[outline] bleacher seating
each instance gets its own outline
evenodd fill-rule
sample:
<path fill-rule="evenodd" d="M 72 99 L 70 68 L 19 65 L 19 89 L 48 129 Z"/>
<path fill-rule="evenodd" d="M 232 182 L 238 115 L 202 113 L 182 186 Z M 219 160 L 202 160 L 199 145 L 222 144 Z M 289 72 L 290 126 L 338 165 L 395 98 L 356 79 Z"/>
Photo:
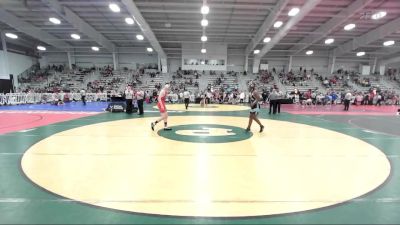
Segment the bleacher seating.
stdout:
<path fill-rule="evenodd" d="M 210 71 L 204 71 L 200 72 L 192 71 L 179 71 L 172 73 L 162 74 L 155 69 L 123 70 L 112 70 L 110 66 L 99 68 L 91 68 L 87 69 L 77 68 L 70 70 L 65 69 L 60 71 L 61 66 L 52 67 L 40 70 L 36 69 L 34 73 L 25 74 L 20 84 L 20 90 L 30 90 L 36 93 L 67 91 L 79 91 L 82 87 L 93 93 L 114 93 L 122 95 L 127 85 L 133 85 L 134 88 L 140 88 L 149 93 L 157 92 L 166 82 L 172 83 L 171 94 L 178 95 L 186 88 L 195 96 L 199 96 L 209 89 L 213 90 L 216 93 L 223 93 L 227 96 L 231 96 L 234 91 L 236 94 L 244 91 L 248 96 L 248 82 L 255 81 L 260 92 L 269 91 L 274 87 L 278 87 L 284 93 L 291 93 L 296 89 L 301 93 L 307 92 L 310 89 L 322 96 L 329 95 L 333 93 L 343 94 L 346 90 L 352 90 L 356 94 L 362 93 L 362 95 L 368 94 L 372 87 L 380 91 L 386 96 L 391 96 L 398 91 L 399 83 L 397 77 L 392 76 L 390 80 L 379 75 L 361 76 L 354 73 L 348 76 L 340 73 L 327 76 L 319 75 L 315 72 L 313 75 L 305 73 L 297 74 L 271 73 L 267 71 L 261 71 L 257 74 L 250 73 L 246 75 L 234 72 Z M 368 85 L 364 85 L 359 79 L 369 80 Z M 329 85 L 324 84 L 324 80 L 328 80 Z"/>

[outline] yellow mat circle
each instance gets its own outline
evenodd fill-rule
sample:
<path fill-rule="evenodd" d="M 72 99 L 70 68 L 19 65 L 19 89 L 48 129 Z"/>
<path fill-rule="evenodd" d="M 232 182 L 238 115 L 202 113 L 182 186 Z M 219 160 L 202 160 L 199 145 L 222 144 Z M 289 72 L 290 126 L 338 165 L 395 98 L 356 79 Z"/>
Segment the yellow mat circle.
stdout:
<path fill-rule="evenodd" d="M 217 104 L 210 104 L 206 106 L 208 107 L 201 107 L 200 104 L 189 104 L 189 106 L 188 110 L 185 109 L 185 105 L 183 104 L 167 104 L 166 106 L 167 110 L 174 111 L 188 111 L 205 112 L 209 112 L 228 111 L 237 111 L 248 110 L 251 108 L 245 105 L 237 105 Z M 157 106 L 153 106 L 153 109 L 158 109 Z"/>
<path fill-rule="evenodd" d="M 262 120 L 266 128 L 265 133 L 257 133 L 258 127 L 254 124 L 252 137 L 239 142 L 206 144 L 174 141 L 160 136 L 148 127 L 154 117 L 107 122 L 85 126 L 58 133 L 37 143 L 26 152 L 22 160 L 23 171 L 32 181 L 50 191 L 67 198 L 98 206 L 133 212 L 181 216 L 228 217 L 271 215 L 309 210 L 333 205 L 347 201 L 372 191 L 384 182 L 390 174 L 390 163 L 384 154 L 377 148 L 361 140 L 336 132 L 312 126 L 288 122 L 269 120 Z M 220 124 L 245 128 L 248 118 L 228 117 L 184 116 L 170 118 L 170 126 L 190 124 Z"/>

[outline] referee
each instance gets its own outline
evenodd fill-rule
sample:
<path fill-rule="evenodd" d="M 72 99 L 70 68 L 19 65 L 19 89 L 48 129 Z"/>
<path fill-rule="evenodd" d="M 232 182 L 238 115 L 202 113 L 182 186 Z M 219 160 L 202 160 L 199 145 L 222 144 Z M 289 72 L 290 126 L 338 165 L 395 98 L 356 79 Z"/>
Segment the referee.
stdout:
<path fill-rule="evenodd" d="M 133 107 L 133 95 L 134 97 L 133 90 L 132 91 L 131 86 L 127 86 L 127 87 L 125 91 L 126 107 L 126 113 L 128 113 L 128 114 L 132 113 Z"/>
<path fill-rule="evenodd" d="M 143 90 L 141 89 L 140 89 L 136 92 L 136 96 L 138 107 L 139 112 L 138 115 L 142 115 L 144 114 L 143 105 L 144 99 L 144 95 L 145 95 Z"/>
<path fill-rule="evenodd" d="M 83 103 L 83 105 L 86 105 L 86 91 L 83 89 L 82 88 L 80 92 L 81 96 L 81 99 Z"/>
<path fill-rule="evenodd" d="M 190 102 L 190 92 L 185 89 L 184 88 L 183 99 L 184 97 L 184 102 L 186 110 L 187 110 Z"/>

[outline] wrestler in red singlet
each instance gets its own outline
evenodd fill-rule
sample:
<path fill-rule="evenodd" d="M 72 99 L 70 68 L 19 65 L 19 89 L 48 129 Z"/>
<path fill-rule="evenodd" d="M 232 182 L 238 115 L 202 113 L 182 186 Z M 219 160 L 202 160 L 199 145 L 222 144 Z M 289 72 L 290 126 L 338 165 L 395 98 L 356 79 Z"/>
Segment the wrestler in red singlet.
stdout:
<path fill-rule="evenodd" d="M 163 89 L 160 93 L 159 100 L 157 104 L 158 110 L 159 108 L 160 113 L 165 113 L 166 111 L 166 107 L 165 103 L 166 97 L 168 94 L 167 90 L 165 89 Z"/>
<path fill-rule="evenodd" d="M 172 129 L 167 126 L 168 114 L 165 103 L 167 95 L 168 95 L 168 91 L 170 87 L 170 85 L 168 84 L 166 84 L 163 89 L 159 93 L 157 106 L 160 112 L 161 116 L 161 117 L 154 122 L 151 123 L 151 128 L 154 132 L 155 125 L 156 126 L 159 122 L 164 121 L 164 130 L 168 131 Z"/>

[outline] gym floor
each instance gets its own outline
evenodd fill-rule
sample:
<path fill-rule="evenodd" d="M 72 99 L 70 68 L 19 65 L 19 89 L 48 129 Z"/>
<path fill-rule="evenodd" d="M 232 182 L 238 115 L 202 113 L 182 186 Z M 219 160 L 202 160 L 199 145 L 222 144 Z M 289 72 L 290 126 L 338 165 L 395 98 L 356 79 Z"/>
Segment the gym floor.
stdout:
<path fill-rule="evenodd" d="M 182 105 L 167 105 L 170 112 L 169 124 L 174 131 L 163 131 L 160 123 L 153 133 L 149 124 L 160 115 L 152 104 L 146 106 L 145 116 L 121 113 L 103 113 L 106 103 L 89 103 L 85 108 L 79 103 L 68 103 L 63 106 L 37 105 L 0 107 L 0 223 L 15 224 L 60 224 L 253 224 L 391 224 L 400 222 L 399 206 L 400 200 L 399 172 L 400 160 L 400 117 L 395 115 L 397 108 L 390 106 L 379 107 L 371 106 L 351 107 L 349 112 L 342 112 L 342 106 L 319 106 L 315 108 L 305 108 L 293 105 L 284 105 L 281 114 L 270 115 L 266 109 L 262 110 L 259 117 L 267 129 L 260 134 L 258 125 L 254 122 L 250 133 L 245 132 L 249 115 L 247 106 L 211 105 L 206 109 L 193 104 L 187 112 Z"/>

